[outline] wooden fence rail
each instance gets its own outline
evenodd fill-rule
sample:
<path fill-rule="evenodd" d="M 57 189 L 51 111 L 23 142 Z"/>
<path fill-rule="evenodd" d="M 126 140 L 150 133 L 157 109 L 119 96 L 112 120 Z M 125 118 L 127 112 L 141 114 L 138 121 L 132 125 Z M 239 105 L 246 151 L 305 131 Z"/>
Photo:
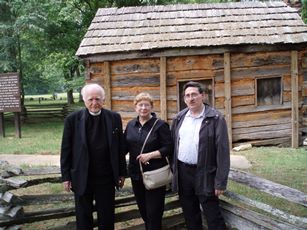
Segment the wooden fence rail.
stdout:
<path fill-rule="evenodd" d="M 67 103 L 64 103 L 60 104 L 48 104 L 28 105 L 26 107 L 26 111 L 24 111 L 20 114 L 24 117 L 31 118 L 65 118 L 69 113 L 73 111 L 73 110 Z M 8 119 L 12 119 L 13 115 L 13 113 L 7 112 L 8 113 L 4 113 L 5 118 Z"/>
<path fill-rule="evenodd" d="M 26 112 L 26 116 L 29 117 L 38 118 L 36 117 L 45 118 L 55 117 L 64 118 L 68 115 L 69 111 L 69 107 L 68 104 L 64 103 L 66 104 L 53 104 L 41 105 L 43 104 L 37 105 L 30 105 L 26 107 L 27 111 Z"/>
<path fill-rule="evenodd" d="M 73 195 L 68 193 L 58 194 L 28 195 L 24 195 L 18 196 L 13 194 L 12 190 L 29 187 L 45 183 L 60 183 L 60 171 L 58 167 L 47 167 L 22 170 L 16 167 L 6 165 L 4 170 L 0 171 L 0 187 L 1 191 L 0 196 L 0 229 L 21 229 L 22 224 L 36 222 L 46 220 L 59 219 L 74 216 L 75 212 L 73 204 Z M 307 218 L 294 215 L 275 208 L 271 206 L 244 196 L 227 191 L 224 196 L 225 198 L 221 202 L 222 213 L 229 227 L 239 229 L 271 229 L 300 230 L 307 229 Z M 300 191 L 283 185 L 278 184 L 242 171 L 231 169 L 229 178 L 234 181 L 261 191 L 276 197 L 282 198 L 303 207 L 307 208 L 307 195 Z M 123 229 L 134 230 L 145 229 L 143 224 L 133 224 L 141 221 L 134 221 L 140 217 L 131 189 L 127 187 L 116 193 L 116 222 L 121 223 L 125 222 L 129 224 Z M 168 193 L 166 198 L 165 213 L 163 220 L 163 229 L 184 229 L 184 220 L 179 203 L 177 194 L 172 193 Z M 50 204 L 62 204 L 65 203 L 65 207 L 44 209 L 30 212 L 25 210 L 27 206 L 34 205 L 40 206 Z M 75 229 L 75 222 L 73 221 L 64 225 L 54 226 L 48 229 L 54 230 Z M 30 175 L 32 179 L 23 179 Z"/>

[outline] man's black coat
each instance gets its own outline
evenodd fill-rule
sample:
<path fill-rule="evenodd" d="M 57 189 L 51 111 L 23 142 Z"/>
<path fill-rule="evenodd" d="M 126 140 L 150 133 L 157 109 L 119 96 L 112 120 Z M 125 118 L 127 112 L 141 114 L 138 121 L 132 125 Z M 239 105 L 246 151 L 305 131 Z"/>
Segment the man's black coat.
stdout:
<path fill-rule="evenodd" d="M 86 133 L 86 121 L 89 114 L 86 108 L 69 115 L 65 120 L 61 151 L 61 167 L 62 181 L 72 181 L 72 190 L 78 195 L 84 194 L 87 184 L 88 178 L 89 156 Z M 104 116 L 106 127 L 107 136 L 102 138 L 107 138 L 109 147 L 110 161 L 113 172 L 114 185 L 118 187 L 118 180 L 120 176 L 124 176 L 127 174 L 126 169 L 126 163 L 125 156 L 123 152 L 123 135 L 121 118 L 119 114 L 105 109 L 102 109 L 100 116 Z"/>

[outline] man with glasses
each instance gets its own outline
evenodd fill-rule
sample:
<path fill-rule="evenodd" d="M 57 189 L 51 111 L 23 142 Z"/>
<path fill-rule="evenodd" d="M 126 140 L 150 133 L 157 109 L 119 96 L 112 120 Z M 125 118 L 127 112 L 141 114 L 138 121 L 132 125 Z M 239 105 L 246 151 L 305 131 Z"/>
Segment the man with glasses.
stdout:
<path fill-rule="evenodd" d="M 174 175 L 172 186 L 173 190 L 178 192 L 180 201 L 188 230 L 203 230 L 200 205 L 204 212 L 207 222 L 209 230 L 219 230 L 226 229 L 225 223 L 220 211 L 219 204 L 219 195 L 222 195 L 226 189 L 230 164 L 230 156 L 227 129 L 226 122 L 222 114 L 208 105 L 204 104 L 204 100 L 207 95 L 203 87 L 200 83 L 190 81 L 183 86 L 184 98 L 187 108 L 179 112 L 173 120 L 172 129 L 172 135 L 174 143 L 173 171 Z"/>
<path fill-rule="evenodd" d="M 115 187 L 123 187 L 126 173 L 126 163 L 123 145 L 124 143 L 121 118 L 119 114 L 103 108 L 103 103 L 105 99 L 105 91 L 99 84 L 89 84 L 84 86 L 81 92 L 84 102 L 86 108 L 80 110 L 70 114 L 65 120 L 61 151 L 61 171 L 64 189 L 69 192 L 74 191 L 76 212 L 77 230 L 93 229 L 93 201 L 95 201 L 95 206 L 97 211 L 98 227 L 99 230 L 114 230 Z"/>

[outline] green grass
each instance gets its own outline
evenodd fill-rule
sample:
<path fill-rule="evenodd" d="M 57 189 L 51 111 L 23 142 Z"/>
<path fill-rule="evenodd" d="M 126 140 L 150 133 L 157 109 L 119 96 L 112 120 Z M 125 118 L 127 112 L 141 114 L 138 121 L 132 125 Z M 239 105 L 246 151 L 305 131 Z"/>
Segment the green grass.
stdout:
<path fill-rule="evenodd" d="M 252 167 L 244 171 L 251 173 L 258 176 L 289 187 L 294 188 L 307 194 L 307 182 L 306 178 L 307 172 L 307 149 L 302 147 L 297 149 L 272 147 L 259 147 L 248 150 L 235 153 L 233 154 L 245 156 L 251 163 Z M 250 188 L 241 184 L 229 181 L 228 190 L 240 194 L 257 201 L 268 204 L 274 207 L 297 216 L 307 217 L 307 209 L 304 207 L 285 200 L 281 198 L 274 197 L 270 195 L 252 188 Z"/>
<path fill-rule="evenodd" d="M 275 197 L 269 194 L 260 191 L 232 181 L 229 181 L 228 187 L 227 189 L 232 192 L 242 195 L 256 201 L 264 203 L 290 214 L 302 217 L 307 217 L 307 210 L 306 208 L 302 206 L 286 200 L 282 198 Z M 243 205 L 249 209 L 252 209 L 259 212 L 256 208 L 251 208 L 251 207 L 247 205 Z M 242 207 L 242 203 L 233 202 L 228 199 L 226 199 L 226 200 L 239 205 Z M 266 212 L 260 211 L 262 213 Z"/>
<path fill-rule="evenodd" d="M 51 94 L 41 94 L 39 95 L 25 95 L 25 100 L 27 101 L 31 100 L 31 98 L 36 101 L 38 101 L 38 98 L 44 98 L 48 100 L 54 100 L 51 98 L 53 98 Z M 57 100 L 66 100 L 67 98 L 67 94 L 65 93 L 58 93 L 57 96 Z M 73 93 L 75 99 L 76 97 L 76 100 L 79 96 L 79 93 Z"/>
<path fill-rule="evenodd" d="M 29 116 L 21 125 L 21 139 L 15 137 L 15 130 L 13 117 L 13 113 L 5 113 L 5 120 L 4 124 L 5 128 L 5 138 L 0 137 L 0 154 L 59 154 L 64 122 L 63 118 L 49 118 L 51 119 L 36 118 Z M 53 100 L 49 94 L 43 95 L 29 95 L 25 96 L 25 107 L 32 108 L 35 104 L 35 109 L 39 109 L 48 110 L 47 105 L 62 104 L 66 104 L 67 100 L 66 93 L 58 94 L 57 100 Z M 71 105 L 69 111 L 71 111 L 83 107 L 83 102 L 78 102 L 79 97 L 79 93 L 74 93 L 75 104 Z M 38 99 L 40 96 L 47 100 L 42 100 L 39 104 Z"/>
<path fill-rule="evenodd" d="M 5 121 L 5 131 L 6 137 L 4 138 L 0 137 L 0 154 L 59 154 L 60 150 L 61 139 L 63 130 L 63 120 L 59 119 L 58 120 L 54 119 L 55 120 L 43 120 L 32 122 L 28 121 L 21 125 L 21 132 L 22 138 L 16 138 L 14 125 L 12 121 Z"/>
<path fill-rule="evenodd" d="M 290 187 L 295 188 L 304 192 L 307 193 L 307 182 L 306 178 L 307 172 L 307 149 L 303 147 L 297 149 L 291 148 L 267 147 L 259 147 L 257 148 L 252 148 L 251 150 L 243 151 L 233 154 L 244 155 L 251 162 L 252 166 L 249 170 L 244 170 L 251 173 Z"/>
<path fill-rule="evenodd" d="M 25 98 L 25 105 L 36 105 L 59 104 L 63 104 L 67 103 L 67 94 L 65 93 L 59 93 L 57 94 L 57 98 L 58 99 L 54 100 L 51 94 L 32 95 L 26 95 Z M 73 93 L 74 101 L 77 102 L 79 101 L 79 93 Z M 45 100 L 39 100 L 39 98 L 43 98 Z"/>

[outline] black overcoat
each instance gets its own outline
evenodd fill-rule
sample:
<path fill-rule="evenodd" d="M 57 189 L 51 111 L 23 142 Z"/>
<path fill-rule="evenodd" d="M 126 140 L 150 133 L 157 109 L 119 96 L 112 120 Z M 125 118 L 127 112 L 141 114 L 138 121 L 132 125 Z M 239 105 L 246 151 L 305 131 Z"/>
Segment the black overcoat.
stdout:
<path fill-rule="evenodd" d="M 61 167 L 62 181 L 72 181 L 72 189 L 76 194 L 80 195 L 84 194 L 87 184 L 88 178 L 89 156 L 86 133 L 86 121 L 89 114 L 86 108 L 72 113 L 65 119 L 61 150 L 61 160 L 60 158 Z M 114 185 L 118 188 L 118 180 L 120 176 L 125 176 L 127 175 L 125 155 L 123 151 L 124 147 L 123 146 L 124 143 L 121 118 L 119 114 L 105 109 L 102 109 L 100 116 L 104 116 L 106 125 L 107 139 L 109 147 L 110 161 L 113 173 Z"/>

